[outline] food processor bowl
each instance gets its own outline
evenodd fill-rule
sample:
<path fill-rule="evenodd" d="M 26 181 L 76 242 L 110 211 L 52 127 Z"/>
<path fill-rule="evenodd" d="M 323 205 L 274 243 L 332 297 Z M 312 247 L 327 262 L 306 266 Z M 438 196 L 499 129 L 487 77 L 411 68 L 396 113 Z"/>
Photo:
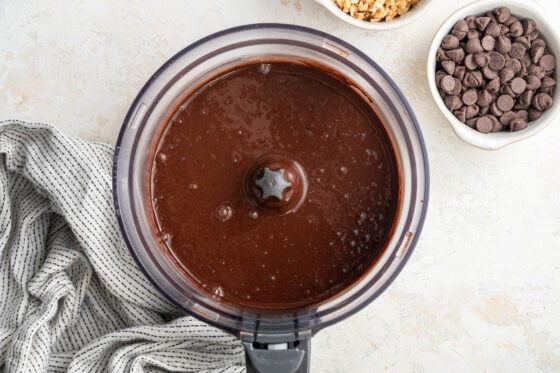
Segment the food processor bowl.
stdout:
<path fill-rule="evenodd" d="M 199 319 L 234 334 L 243 341 L 247 352 L 248 371 L 297 372 L 307 371 L 309 362 L 309 338 L 320 330 L 355 313 L 376 298 L 396 277 L 407 261 L 420 234 L 428 203 L 428 162 L 424 142 L 416 119 L 409 105 L 396 85 L 380 67 L 365 54 L 343 41 L 320 31 L 298 26 L 278 24 L 254 24 L 229 29 L 209 36 L 185 48 L 170 59 L 152 76 L 139 93 L 125 118 L 117 143 L 114 161 L 114 200 L 121 230 L 133 257 L 154 286 L 180 308 Z M 275 59 L 318 65 L 337 74 L 365 100 L 378 115 L 385 127 L 395 152 L 400 178 L 399 205 L 390 234 L 381 255 L 352 286 L 321 303 L 295 310 L 272 312 L 262 312 L 221 303 L 204 293 L 184 276 L 169 257 L 162 253 L 159 242 L 150 225 L 151 201 L 146 193 L 154 139 L 158 137 L 168 118 L 185 97 L 213 77 L 247 61 L 270 61 Z"/>

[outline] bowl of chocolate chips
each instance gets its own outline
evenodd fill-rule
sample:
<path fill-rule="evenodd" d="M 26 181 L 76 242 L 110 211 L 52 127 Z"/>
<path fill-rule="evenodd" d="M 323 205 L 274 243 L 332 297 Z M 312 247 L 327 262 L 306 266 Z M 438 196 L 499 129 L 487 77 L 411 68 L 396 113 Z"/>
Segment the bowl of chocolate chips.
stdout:
<path fill-rule="evenodd" d="M 560 40 L 541 5 L 532 1 L 477 1 L 462 8 L 450 16 L 436 32 L 429 51 L 427 68 L 429 88 L 437 105 L 448 120 L 456 134 L 465 141 L 480 148 L 494 150 L 532 136 L 552 122 L 560 110 L 558 91 L 555 86 L 558 79 L 557 57 L 560 52 Z"/>

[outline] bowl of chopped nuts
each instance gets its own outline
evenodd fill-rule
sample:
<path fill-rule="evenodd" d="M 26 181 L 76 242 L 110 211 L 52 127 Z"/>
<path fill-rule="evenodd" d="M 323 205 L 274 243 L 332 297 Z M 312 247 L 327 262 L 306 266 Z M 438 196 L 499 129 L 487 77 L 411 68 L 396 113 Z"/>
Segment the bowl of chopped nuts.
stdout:
<path fill-rule="evenodd" d="M 395 29 L 403 26 L 421 17 L 424 13 L 427 7 L 433 0 L 314 0 L 323 6 L 333 14 L 345 22 L 360 28 L 379 31 Z"/>
<path fill-rule="evenodd" d="M 560 39 L 545 11 L 540 4 L 532 0 L 489 0 L 474 2 L 458 10 L 445 21 L 436 33 L 429 50 L 427 68 L 428 83 L 435 102 L 449 122 L 457 136 L 469 143 L 483 149 L 495 150 L 534 135 L 553 121 L 560 111 L 560 104 L 555 104 L 560 98 L 556 85 L 558 74 L 556 57 L 560 52 Z"/>

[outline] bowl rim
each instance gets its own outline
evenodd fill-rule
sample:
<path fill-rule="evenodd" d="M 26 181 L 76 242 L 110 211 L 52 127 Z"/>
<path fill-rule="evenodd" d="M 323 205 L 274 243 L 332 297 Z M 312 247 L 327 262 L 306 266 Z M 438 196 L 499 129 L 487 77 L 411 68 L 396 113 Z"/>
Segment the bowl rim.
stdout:
<path fill-rule="evenodd" d="M 411 11 L 390 21 L 372 22 L 356 19 L 346 13 L 335 4 L 334 0 L 315 0 L 315 2 L 321 5 L 338 18 L 347 23 L 360 28 L 375 31 L 385 31 L 399 28 L 411 23 L 422 16 L 427 10 L 429 3 L 434 2 L 431 0 L 420 0 L 419 4 L 414 7 Z"/>
<path fill-rule="evenodd" d="M 533 136 L 554 121 L 560 111 L 560 104 L 554 105 L 528 128 L 517 132 L 502 132 L 483 134 L 469 127 L 457 119 L 445 105 L 438 91 L 435 80 L 436 52 L 444 36 L 448 34 L 454 24 L 468 15 L 477 14 L 500 7 L 512 7 L 527 10 L 529 18 L 534 18 L 540 31 L 545 30 L 544 36 L 548 47 L 557 57 L 560 53 L 560 38 L 552 25 L 541 4 L 533 0 L 489 0 L 479 1 L 475 0 L 459 8 L 448 16 L 442 23 L 434 34 L 428 50 L 427 61 L 427 75 L 429 90 L 438 108 L 446 118 L 456 135 L 464 141 L 479 148 L 487 150 L 496 150 Z M 554 96 L 555 101 L 559 99 L 559 90 L 556 88 Z M 557 66 L 555 76 L 558 81 L 559 70 Z M 513 14 L 519 14 L 512 9 Z"/>

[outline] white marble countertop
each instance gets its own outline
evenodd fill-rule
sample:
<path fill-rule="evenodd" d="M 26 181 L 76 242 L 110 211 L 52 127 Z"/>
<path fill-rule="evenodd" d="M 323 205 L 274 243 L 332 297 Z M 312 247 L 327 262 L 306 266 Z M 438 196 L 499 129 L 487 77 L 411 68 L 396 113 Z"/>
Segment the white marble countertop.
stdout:
<path fill-rule="evenodd" d="M 316 372 L 560 372 L 560 123 L 554 123 L 532 138 L 494 152 L 482 151 L 458 140 L 429 95 L 425 71 L 426 54 L 433 33 L 446 16 L 470 0 L 436 1 L 427 18 L 398 30 L 383 33 L 367 32 L 344 24 L 311 0 L 164 1 L 4 0 L 0 4 L 0 117 L 52 123 L 67 134 L 114 144 L 125 113 L 141 86 L 161 64 L 182 48 L 205 35 L 235 25 L 258 22 L 296 23 L 320 29 L 350 42 L 371 56 L 391 75 L 410 102 L 418 118 L 426 140 L 431 165 L 431 198 L 426 224 L 411 260 L 395 283 L 373 303 L 354 316 L 320 332 L 313 340 L 312 369 Z M 560 2 L 542 0 L 552 17 L 560 18 Z"/>

